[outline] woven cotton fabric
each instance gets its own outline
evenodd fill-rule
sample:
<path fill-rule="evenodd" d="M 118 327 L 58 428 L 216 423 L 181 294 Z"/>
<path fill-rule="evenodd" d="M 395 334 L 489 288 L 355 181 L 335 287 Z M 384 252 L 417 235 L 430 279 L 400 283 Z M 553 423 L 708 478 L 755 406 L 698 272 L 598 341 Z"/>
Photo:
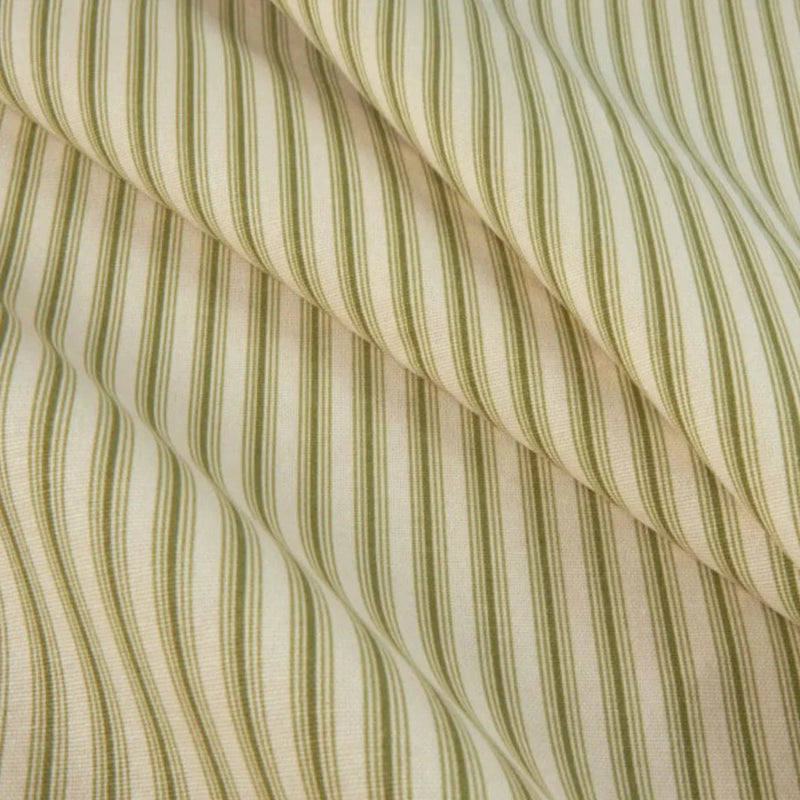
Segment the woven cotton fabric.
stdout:
<path fill-rule="evenodd" d="M 783 0 L 0 0 L 0 798 L 451 798 L 800 799 L 800 5 Z"/>

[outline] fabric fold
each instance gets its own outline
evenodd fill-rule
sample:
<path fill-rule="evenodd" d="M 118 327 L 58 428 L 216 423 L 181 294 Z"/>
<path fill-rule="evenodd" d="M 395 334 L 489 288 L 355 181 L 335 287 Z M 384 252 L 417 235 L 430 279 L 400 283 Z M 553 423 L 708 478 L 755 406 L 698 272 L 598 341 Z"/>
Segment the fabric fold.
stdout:
<path fill-rule="evenodd" d="M 669 420 L 683 432 L 702 461 L 752 511 L 794 564 L 800 563 L 800 360 L 800 172 L 798 168 L 800 20 L 791 4 L 782 2 L 705 4 L 494 2 L 410 2 L 393 11 L 388 4 L 280 0 L 279 4 L 508 244 Z"/>
<path fill-rule="evenodd" d="M 620 369 L 591 342 L 578 319 L 552 299 L 523 263 L 384 121 L 327 60 L 270 4 L 232 3 L 206 9 L 186 2 L 161 4 L 117 3 L 101 8 L 85 4 L 81 14 L 48 5 L 7 7 L 0 64 L 3 95 L 26 113 L 275 276 L 408 367 L 442 387 L 525 445 L 549 458 L 595 492 L 621 506 L 646 526 L 667 536 L 795 622 L 800 619 L 797 567 L 744 504 L 735 501 L 698 457 L 689 441 L 672 427 Z M 111 47 L 113 32 L 125 30 L 126 48 Z M 20 42 L 38 48 L 32 57 Z M 158 78 L 174 74 L 173 84 Z"/>
<path fill-rule="evenodd" d="M 1 698 L 0 794 L 12 796 L 344 797 L 787 797 L 796 792 L 800 778 L 793 756 L 800 741 L 798 628 L 537 456 L 218 242 L 4 106 L 0 108 L 0 471 L 2 631 L 8 654 Z"/>
<path fill-rule="evenodd" d="M 800 365 L 800 91 L 797 85 L 800 19 L 788 4 L 559 3 L 480 0 L 382 2 L 293 0 L 20 0 L 0 7 L 0 797 L 473 798 L 786 798 L 800 795 Z"/>

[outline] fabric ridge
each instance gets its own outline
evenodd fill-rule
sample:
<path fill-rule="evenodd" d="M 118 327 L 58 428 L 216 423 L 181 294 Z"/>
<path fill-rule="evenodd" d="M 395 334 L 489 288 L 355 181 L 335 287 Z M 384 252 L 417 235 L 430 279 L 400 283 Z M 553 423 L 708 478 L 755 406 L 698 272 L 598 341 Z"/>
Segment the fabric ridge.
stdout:
<path fill-rule="evenodd" d="M 741 3 L 436 0 L 9 0 L 0 3 L 0 784 L 0 797 L 539 798 L 800 798 L 800 89 L 800 11 L 788 0 Z"/>

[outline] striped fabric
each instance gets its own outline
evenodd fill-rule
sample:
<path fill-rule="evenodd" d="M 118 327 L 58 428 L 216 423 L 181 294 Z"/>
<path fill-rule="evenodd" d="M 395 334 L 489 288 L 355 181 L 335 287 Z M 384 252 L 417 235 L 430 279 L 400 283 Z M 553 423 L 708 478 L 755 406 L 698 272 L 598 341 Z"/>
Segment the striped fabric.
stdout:
<path fill-rule="evenodd" d="M 0 798 L 598 798 L 800 799 L 800 5 L 792 0 L 135 0 L 0 0 Z"/>

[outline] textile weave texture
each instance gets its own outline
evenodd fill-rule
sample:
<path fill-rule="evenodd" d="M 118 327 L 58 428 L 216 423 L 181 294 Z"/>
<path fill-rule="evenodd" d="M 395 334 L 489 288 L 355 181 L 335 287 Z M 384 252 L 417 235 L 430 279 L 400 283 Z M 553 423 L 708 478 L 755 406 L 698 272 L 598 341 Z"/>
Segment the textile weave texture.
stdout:
<path fill-rule="evenodd" d="M 800 799 L 800 2 L 786 0 L 0 0 L 0 798 L 549 799 Z"/>

